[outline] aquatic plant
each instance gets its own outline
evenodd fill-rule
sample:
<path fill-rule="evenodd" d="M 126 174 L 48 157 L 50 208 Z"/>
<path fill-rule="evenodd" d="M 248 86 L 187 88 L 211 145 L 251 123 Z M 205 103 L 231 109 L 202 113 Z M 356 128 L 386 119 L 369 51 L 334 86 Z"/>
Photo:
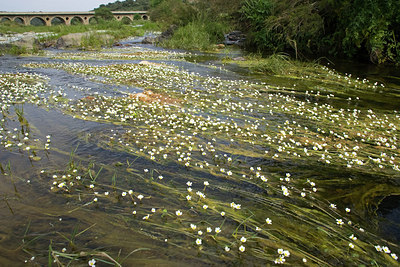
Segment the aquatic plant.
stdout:
<path fill-rule="evenodd" d="M 118 211 L 119 217 L 133 231 L 139 228 L 160 244 L 164 242 L 191 258 L 204 264 L 219 262 L 229 264 L 252 262 L 259 264 L 281 263 L 334 266 L 359 264 L 364 265 L 374 264 L 393 265 L 397 259 L 399 247 L 376 234 L 374 214 L 378 200 L 400 192 L 396 182 L 399 172 L 398 128 L 400 117 L 397 111 L 373 110 L 357 106 L 364 96 L 351 100 L 341 89 L 372 91 L 381 85 L 341 75 L 324 67 L 309 68 L 310 74 L 301 73 L 303 79 L 327 87 L 326 91 L 306 91 L 243 80 L 231 80 L 197 74 L 166 64 L 113 64 L 97 66 L 79 63 L 32 64 L 26 67 L 60 69 L 104 83 L 121 84 L 150 89 L 159 94 L 179 100 L 175 103 L 143 102 L 129 94 L 117 97 L 98 94 L 57 105 L 59 109 L 75 118 L 107 124 L 110 128 L 85 135 L 85 140 L 109 151 L 116 151 L 141 160 L 118 164 L 119 175 L 125 179 L 117 179 L 114 170 L 109 166 L 100 166 L 95 172 L 84 164 L 61 170 L 46 170 L 43 174 L 51 191 L 71 199 L 78 210 L 84 207 L 94 212 L 101 207 L 109 217 L 111 211 Z M 349 104 L 344 108 L 340 105 L 344 100 Z M 315 169 L 320 170 L 320 175 L 315 175 Z M 196 258 L 197 253 L 205 257 Z"/>

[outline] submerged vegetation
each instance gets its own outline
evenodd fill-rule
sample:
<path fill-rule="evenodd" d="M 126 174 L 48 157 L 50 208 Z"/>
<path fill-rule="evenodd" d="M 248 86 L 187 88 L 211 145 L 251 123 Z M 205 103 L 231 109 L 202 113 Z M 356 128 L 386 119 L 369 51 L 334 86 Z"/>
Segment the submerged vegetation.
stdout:
<path fill-rule="evenodd" d="M 394 265 L 400 252 L 396 243 L 382 238 L 377 230 L 378 220 L 375 213 L 379 202 L 385 197 L 399 194 L 398 180 L 400 169 L 398 140 L 399 136 L 400 115 L 396 110 L 363 108 L 364 96 L 357 92 L 373 93 L 384 86 L 342 75 L 322 66 L 293 66 L 291 71 L 273 71 L 293 83 L 290 87 L 242 79 L 227 79 L 188 71 L 170 64 L 149 62 L 99 65 L 67 62 L 25 64 L 31 71 L 40 70 L 66 71 L 72 75 L 84 77 L 92 82 L 141 88 L 149 95 L 157 95 L 159 100 L 145 101 L 136 94 L 121 91 L 111 94 L 95 92 L 77 98 L 63 89 L 49 91 L 49 77 L 32 74 L 2 74 L 2 105 L 1 146 L 5 154 L 20 152 L 33 161 L 32 172 L 18 176 L 16 188 L 30 187 L 30 194 L 39 194 L 51 202 L 36 210 L 52 216 L 40 218 L 54 225 L 51 229 L 42 229 L 33 219 L 26 228 L 21 248 L 32 256 L 32 261 L 42 264 L 47 261 L 65 265 L 85 261 L 122 265 L 134 262 L 152 263 L 189 261 L 198 264 L 278 264 L 335 266 L 340 265 Z M 99 126 L 79 133 L 80 143 L 96 147 L 99 155 L 88 160 L 76 147 L 71 154 L 53 141 L 58 138 L 27 121 L 22 110 L 27 105 L 60 112 L 74 122 L 91 121 Z M 70 54 L 71 58 L 82 60 L 96 58 L 124 58 L 127 49 L 120 51 Z M 14 164 L 1 161 L 2 175 L 17 177 Z M 12 208 L 16 201 L 9 195 L 7 204 Z M 164 52 L 150 56 L 168 58 Z M 111 226 L 113 238 L 105 234 Z M 79 96 L 84 91 L 73 86 Z M 149 259 L 149 252 L 160 260 Z M 60 203 L 67 203 L 66 209 L 59 207 Z M 74 226 L 63 220 L 76 221 Z M 125 235 L 136 237 L 127 241 Z M 181 55 L 171 54 L 171 58 Z"/>

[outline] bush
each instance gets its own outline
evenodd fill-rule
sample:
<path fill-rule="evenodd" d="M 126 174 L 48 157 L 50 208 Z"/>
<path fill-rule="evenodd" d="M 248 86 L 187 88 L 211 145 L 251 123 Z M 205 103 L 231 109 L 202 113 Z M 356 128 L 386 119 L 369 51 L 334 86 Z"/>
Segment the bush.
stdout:
<path fill-rule="evenodd" d="M 185 25 L 194 20 L 197 14 L 193 6 L 181 0 L 159 0 L 152 3 L 153 8 L 149 12 L 150 17 L 155 21 L 163 23 L 167 25 L 171 25 L 173 24 L 181 26 Z"/>
<path fill-rule="evenodd" d="M 298 56 L 332 55 L 336 57 L 359 58 L 368 59 L 375 63 L 395 62 L 400 65 L 400 44 L 397 39 L 400 34 L 400 0 L 356 0 L 352 1 L 346 0 L 333 1 L 329 0 L 245 0 L 240 10 L 242 17 L 242 21 L 248 34 L 248 49 L 271 53 L 289 51 Z"/>
<path fill-rule="evenodd" d="M 172 38 L 164 42 L 162 45 L 171 48 L 175 48 L 193 50 L 210 50 L 212 46 L 223 39 L 223 34 L 227 27 L 221 23 L 215 22 L 208 22 L 201 20 L 196 20 L 189 23 L 185 26 L 179 28 L 175 32 Z"/>
<path fill-rule="evenodd" d="M 297 58 L 300 53 L 312 54 L 323 29 L 323 19 L 318 13 L 318 9 L 314 2 L 308 1 L 284 0 L 285 1 L 271 0 L 247 0 L 241 10 L 244 19 L 249 26 L 250 34 L 248 39 L 251 47 L 272 52 L 283 51 L 293 51 Z"/>

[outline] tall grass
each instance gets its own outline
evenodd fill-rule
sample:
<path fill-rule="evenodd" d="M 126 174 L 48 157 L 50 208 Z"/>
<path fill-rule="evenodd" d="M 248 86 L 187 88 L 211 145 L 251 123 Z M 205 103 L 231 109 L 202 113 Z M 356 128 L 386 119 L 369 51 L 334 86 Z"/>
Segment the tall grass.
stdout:
<path fill-rule="evenodd" d="M 211 49 L 212 45 L 222 41 L 224 32 L 227 31 L 228 27 L 221 23 L 217 22 L 213 22 L 197 19 L 180 28 L 176 31 L 171 39 L 164 41 L 161 45 L 169 48 L 180 49 L 195 50 L 199 50 L 203 51 Z"/>

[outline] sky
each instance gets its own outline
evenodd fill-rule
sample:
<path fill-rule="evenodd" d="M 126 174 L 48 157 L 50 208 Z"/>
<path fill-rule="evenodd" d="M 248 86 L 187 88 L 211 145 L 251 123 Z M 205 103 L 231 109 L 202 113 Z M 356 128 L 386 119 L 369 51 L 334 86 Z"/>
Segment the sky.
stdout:
<path fill-rule="evenodd" d="M 87 11 L 92 10 L 102 4 L 107 4 L 112 2 L 116 2 L 116 0 L 0 0 L 0 11 L 7 11 L 11 12 L 14 11 L 18 12 L 41 11 L 46 11 L 44 12 L 53 11 Z"/>

